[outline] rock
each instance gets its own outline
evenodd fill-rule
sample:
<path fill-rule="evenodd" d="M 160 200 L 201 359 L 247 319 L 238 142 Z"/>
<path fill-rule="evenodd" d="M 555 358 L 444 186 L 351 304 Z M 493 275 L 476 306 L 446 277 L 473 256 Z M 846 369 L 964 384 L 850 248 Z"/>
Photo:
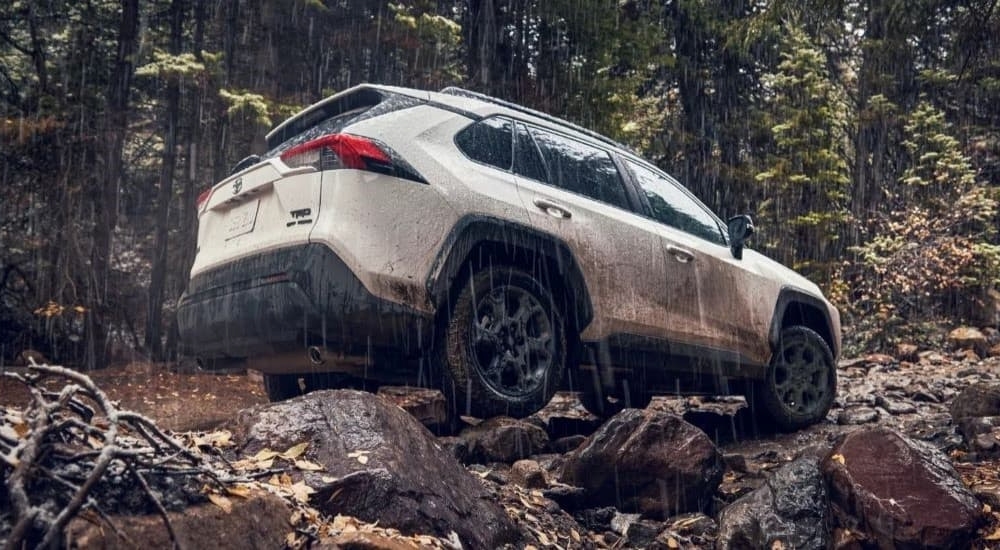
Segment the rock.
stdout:
<path fill-rule="evenodd" d="M 424 425 L 432 427 L 445 425 L 449 420 L 444 397 L 440 391 L 423 388 L 394 386 L 381 386 L 376 394 L 391 403 L 398 406 L 413 416 Z"/>
<path fill-rule="evenodd" d="M 937 351 L 929 350 L 918 353 L 919 359 L 919 363 L 923 364 L 938 365 L 946 362 L 945 357 Z"/>
<path fill-rule="evenodd" d="M 523 459 L 515 462 L 512 466 L 509 474 L 511 482 L 515 483 L 529 489 L 545 489 L 548 485 L 545 472 L 538 462 L 534 460 Z"/>
<path fill-rule="evenodd" d="M 804 456 L 775 470 L 761 487 L 723 509 L 719 517 L 719 529 L 716 549 L 764 548 L 827 549 L 831 544 L 831 522 L 825 481 L 819 467 L 820 460 L 812 456 Z"/>
<path fill-rule="evenodd" d="M 981 356 L 985 355 L 990 346 L 986 337 L 979 329 L 973 327 L 963 326 L 953 330 L 948 334 L 947 339 L 954 349 L 961 349 L 970 348 L 974 350 Z"/>
<path fill-rule="evenodd" d="M 469 453 L 468 444 L 465 439 L 455 436 L 441 436 L 437 438 L 437 440 L 440 446 L 448 452 L 460 462 L 465 463 L 469 463 Z"/>
<path fill-rule="evenodd" d="M 532 423 L 507 417 L 495 417 L 463 430 L 459 436 L 467 442 L 470 460 L 483 463 L 494 462 L 512 463 L 516 461 L 545 451 L 549 441 L 548 435 L 542 428 Z"/>
<path fill-rule="evenodd" d="M 901 343 L 896 346 L 896 358 L 901 361 L 915 362 L 919 360 L 918 352 L 920 348 L 916 345 L 911 343 Z"/>
<path fill-rule="evenodd" d="M 562 454 L 570 452 L 579 447 L 587 438 L 583 435 L 574 435 L 570 436 L 562 437 L 551 442 L 550 445 L 551 451 Z"/>
<path fill-rule="evenodd" d="M 309 499 L 312 505 L 328 515 L 349 515 L 409 534 L 418 533 L 446 537 L 454 530 L 466 548 L 494 548 L 517 539 L 517 530 L 501 506 L 492 500 L 486 487 L 438 444 L 428 430 L 407 413 L 371 393 L 350 390 L 315 391 L 290 400 L 264 405 L 241 411 L 232 427 L 234 441 L 243 456 L 252 455 L 263 449 L 284 450 L 301 443 L 308 443 L 303 457 L 324 467 L 320 472 L 292 470 L 293 479 L 302 479 L 318 491 Z"/>
<path fill-rule="evenodd" d="M 880 395 L 876 397 L 875 403 L 892 415 L 911 414 L 916 412 L 916 406 L 909 402 L 905 401 L 891 401 L 883 396 Z"/>
<path fill-rule="evenodd" d="M 981 359 L 980 355 L 973 349 L 969 348 L 961 351 L 957 354 L 956 359 L 967 362 L 972 362 L 972 363 L 980 361 Z"/>
<path fill-rule="evenodd" d="M 986 357 L 1000 357 L 1000 344 L 995 344 L 988 349 L 986 353 Z"/>
<path fill-rule="evenodd" d="M 663 523 L 646 519 L 640 519 L 631 523 L 624 534 L 630 545 L 636 548 L 649 548 L 664 527 Z"/>
<path fill-rule="evenodd" d="M 575 394 L 566 392 L 558 392 L 544 408 L 530 416 L 527 420 L 545 429 L 551 439 L 579 435 L 590 435 L 601 423 L 600 418 L 592 414 L 585 409 Z"/>
<path fill-rule="evenodd" d="M 48 364 L 48 361 L 42 353 L 32 349 L 25 349 L 18 353 L 13 362 L 13 366 L 26 366 L 31 365 L 32 361 L 36 364 Z"/>
<path fill-rule="evenodd" d="M 599 532 L 606 531 L 611 529 L 611 522 L 618 513 L 614 507 L 604 507 L 602 508 L 596 508 L 581 510 L 574 515 L 574 519 L 582 526 L 590 531 Z"/>
<path fill-rule="evenodd" d="M 966 386 L 951 402 L 949 408 L 952 418 L 957 422 L 965 418 L 974 417 L 987 417 L 1000 416 L 1000 385 L 982 382 Z"/>
<path fill-rule="evenodd" d="M 856 407 L 842 410 L 838 415 L 837 422 L 840 425 L 859 425 L 877 422 L 880 417 L 879 412 L 875 409 L 864 407 Z"/>
<path fill-rule="evenodd" d="M 582 445 L 566 457 L 561 478 L 564 483 L 585 488 L 589 500 L 594 506 L 617 505 L 622 511 L 642 513 L 644 517 L 660 518 L 683 512 L 703 511 L 723 478 L 722 455 L 705 433 L 673 414 L 651 409 L 625 409 L 610 419 Z"/>
<path fill-rule="evenodd" d="M 981 523 L 980 504 L 958 476 L 947 456 L 928 444 L 913 440 L 889 428 L 867 428 L 848 433 L 840 437 L 821 467 L 828 481 L 831 500 L 840 513 L 855 520 L 861 530 L 866 532 L 882 548 L 951 548 L 966 547 Z"/>
<path fill-rule="evenodd" d="M 883 366 L 890 365 L 896 363 L 896 358 L 893 357 L 887 354 L 877 353 L 873 353 L 865 356 L 865 361 L 868 365 L 872 366 L 876 365 Z"/>
<path fill-rule="evenodd" d="M 583 488 L 571 486 L 563 484 L 558 484 L 542 491 L 543 496 L 557 503 L 563 509 L 570 512 L 579 510 L 585 507 L 587 503 L 586 496 L 586 492 Z"/>
<path fill-rule="evenodd" d="M 291 511 L 282 499 L 268 493 L 255 493 L 247 498 L 231 498 L 232 508 L 228 512 L 213 504 L 196 505 L 177 512 L 167 512 L 181 548 L 268 549 L 285 547 L 285 536 L 293 530 L 289 520 Z M 92 522 L 80 517 L 72 520 L 66 528 L 66 548 L 134 549 L 139 545 L 144 548 L 171 548 L 170 536 L 161 517 L 157 515 L 138 516 L 112 516 L 111 520 L 120 532 L 120 536 L 100 522 Z"/>

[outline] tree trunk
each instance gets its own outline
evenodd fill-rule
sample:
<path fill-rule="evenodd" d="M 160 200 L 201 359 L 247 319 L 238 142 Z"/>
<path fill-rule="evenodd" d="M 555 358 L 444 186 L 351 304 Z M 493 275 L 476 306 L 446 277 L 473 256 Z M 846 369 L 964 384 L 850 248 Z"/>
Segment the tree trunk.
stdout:
<path fill-rule="evenodd" d="M 121 0 L 121 15 L 118 33 L 117 48 L 107 94 L 108 104 L 102 125 L 106 139 L 104 173 L 97 175 L 96 187 L 94 243 L 91 258 L 92 273 L 90 278 L 92 307 L 88 320 L 89 347 L 86 359 L 86 367 L 93 368 L 105 365 L 107 355 L 107 335 L 111 306 L 108 296 L 112 242 L 118 216 L 118 194 L 122 180 L 123 166 L 123 148 L 127 126 L 129 102 L 137 42 L 139 14 L 139 0 Z"/>
<path fill-rule="evenodd" d="M 163 360 L 162 331 L 163 323 L 162 315 L 165 285 L 167 277 L 169 207 L 173 193 L 174 173 L 176 165 L 177 133 L 180 105 L 180 83 L 178 77 L 171 77 L 168 81 L 166 92 L 166 119 L 165 138 L 157 202 L 151 280 L 148 295 L 148 310 L 145 337 L 145 345 L 153 360 Z M 169 52 L 173 55 L 180 55 L 182 47 L 184 11 L 184 0 L 172 0 L 170 8 L 170 19 L 171 23 Z"/>

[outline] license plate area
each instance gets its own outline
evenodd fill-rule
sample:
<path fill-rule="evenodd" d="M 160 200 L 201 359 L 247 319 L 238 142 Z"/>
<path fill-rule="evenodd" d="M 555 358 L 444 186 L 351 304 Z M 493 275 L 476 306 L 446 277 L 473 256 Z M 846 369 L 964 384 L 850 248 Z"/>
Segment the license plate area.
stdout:
<path fill-rule="evenodd" d="M 256 199 L 242 204 L 231 209 L 227 213 L 225 223 L 225 241 L 253 232 L 255 225 L 259 207 L 260 200 Z"/>

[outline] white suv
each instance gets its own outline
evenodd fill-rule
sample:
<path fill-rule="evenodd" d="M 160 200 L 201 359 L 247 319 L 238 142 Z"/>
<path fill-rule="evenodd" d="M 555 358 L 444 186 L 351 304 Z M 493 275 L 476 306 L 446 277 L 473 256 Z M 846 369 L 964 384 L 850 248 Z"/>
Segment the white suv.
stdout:
<path fill-rule="evenodd" d="M 363 84 L 323 100 L 281 124 L 266 136 L 270 152 L 241 161 L 232 175 L 199 196 L 198 249 L 188 289 L 179 303 L 178 319 L 184 347 L 207 368 L 239 362 L 263 372 L 268 396 L 277 401 L 311 389 L 360 381 L 441 387 L 453 412 L 483 417 L 496 414 L 527 415 L 542 407 L 559 388 L 580 391 L 587 408 L 606 415 L 624 406 L 642 406 L 657 392 L 747 393 L 752 404 L 784 430 L 824 419 L 835 396 L 840 316 L 815 285 L 790 270 L 742 246 L 754 229 L 747 215 L 723 223 L 673 178 L 609 139 L 556 118 L 497 99 L 456 88 L 435 92 Z"/>

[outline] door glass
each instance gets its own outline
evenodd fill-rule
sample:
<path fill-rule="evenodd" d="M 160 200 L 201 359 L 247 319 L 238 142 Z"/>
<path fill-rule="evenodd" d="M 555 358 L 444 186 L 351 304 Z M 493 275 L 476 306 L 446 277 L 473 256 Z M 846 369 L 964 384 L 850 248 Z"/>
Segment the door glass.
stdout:
<path fill-rule="evenodd" d="M 726 244 L 717 219 L 693 198 L 676 184 L 663 176 L 641 165 L 628 161 L 629 167 L 636 177 L 637 182 L 650 203 L 652 216 L 657 221 L 718 244 Z"/>
<path fill-rule="evenodd" d="M 544 163 L 534 141 L 523 124 L 518 123 L 516 126 L 517 130 L 514 163 L 514 172 L 518 175 L 533 179 L 542 182 L 548 181 Z"/>
<path fill-rule="evenodd" d="M 628 209 L 625 191 L 616 167 L 608 152 L 560 135 L 531 127 L 531 133 L 541 151 L 548 168 L 549 183 L 559 187 L 624 209 Z"/>

